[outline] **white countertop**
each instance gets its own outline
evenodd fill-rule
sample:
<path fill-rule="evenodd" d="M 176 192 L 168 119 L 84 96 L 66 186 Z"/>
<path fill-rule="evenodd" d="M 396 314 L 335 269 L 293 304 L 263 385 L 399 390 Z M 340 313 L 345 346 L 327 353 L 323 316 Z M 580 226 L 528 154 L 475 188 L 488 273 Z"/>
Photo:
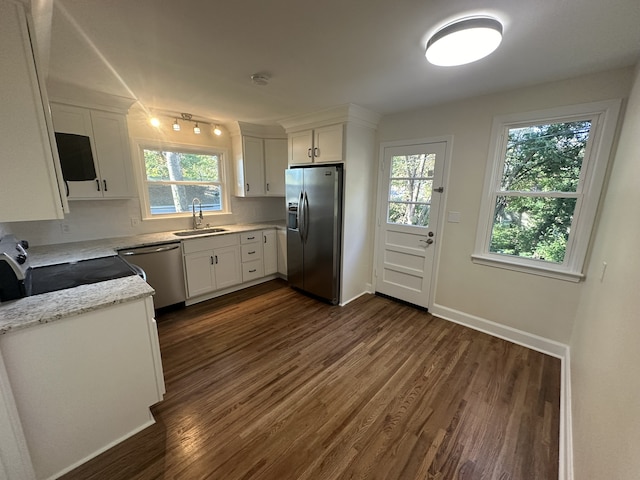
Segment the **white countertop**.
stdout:
<path fill-rule="evenodd" d="M 138 276 L 131 276 L 23 298 L 6 302 L 0 303 L 0 335 L 16 330 L 61 319 L 116 304 L 139 299 L 154 294 L 154 290 Z M 225 232 L 184 236 L 176 236 L 173 231 L 139 235 L 34 247 L 29 249 L 30 266 L 39 266 L 70 262 L 113 255 L 119 250 L 129 248 L 180 242 L 188 239 L 222 235 L 274 228 L 284 228 L 284 221 L 253 224 L 240 224 L 220 226 Z"/>

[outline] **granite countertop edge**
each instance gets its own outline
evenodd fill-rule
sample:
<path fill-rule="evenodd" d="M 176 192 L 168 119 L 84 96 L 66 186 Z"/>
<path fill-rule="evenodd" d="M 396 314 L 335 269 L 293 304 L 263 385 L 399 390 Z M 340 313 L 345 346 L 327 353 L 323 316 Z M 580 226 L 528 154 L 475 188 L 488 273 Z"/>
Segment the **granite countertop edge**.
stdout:
<path fill-rule="evenodd" d="M 118 304 L 137 300 L 155 294 L 154 290 L 140 276 L 136 275 L 19 299 L 0 304 L 0 335 L 34 326 L 48 323 Z M 285 229 L 284 221 L 249 224 L 238 224 L 219 227 L 226 228 L 224 232 L 179 237 L 173 231 L 68 243 L 33 247 L 29 250 L 31 266 L 39 266 L 70 262 L 115 255 L 118 250 L 131 248 L 180 242 L 186 240 L 266 229 Z"/>

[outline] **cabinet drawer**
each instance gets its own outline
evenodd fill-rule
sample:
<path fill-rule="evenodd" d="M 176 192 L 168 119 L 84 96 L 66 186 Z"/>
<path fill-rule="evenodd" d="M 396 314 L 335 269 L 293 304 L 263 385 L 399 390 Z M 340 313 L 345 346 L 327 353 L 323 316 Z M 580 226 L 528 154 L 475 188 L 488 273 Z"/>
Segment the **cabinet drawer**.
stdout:
<path fill-rule="evenodd" d="M 264 277 L 264 267 L 261 259 L 253 261 L 242 263 L 242 278 L 243 282 L 250 281 L 259 278 Z"/>
<path fill-rule="evenodd" d="M 262 243 L 254 243 L 241 245 L 241 254 L 242 262 L 248 262 L 256 260 L 262 260 L 263 254 Z"/>
<path fill-rule="evenodd" d="M 237 234 L 226 234 L 216 236 L 193 239 L 183 241 L 183 253 L 187 254 L 195 252 L 209 250 L 236 245 L 239 243 L 239 238 Z"/>
<path fill-rule="evenodd" d="M 240 243 L 243 244 L 247 244 L 255 242 L 258 242 L 262 240 L 261 232 L 259 231 L 250 231 L 252 232 L 247 232 L 239 234 L 241 238 Z"/>

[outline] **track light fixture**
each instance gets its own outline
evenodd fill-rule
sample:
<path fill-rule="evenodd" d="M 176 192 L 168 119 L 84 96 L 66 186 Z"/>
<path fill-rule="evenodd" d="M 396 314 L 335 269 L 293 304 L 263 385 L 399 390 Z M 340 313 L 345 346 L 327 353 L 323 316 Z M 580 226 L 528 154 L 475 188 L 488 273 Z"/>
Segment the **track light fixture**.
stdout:
<path fill-rule="evenodd" d="M 188 113 L 180 113 L 178 117 L 173 114 L 167 114 L 175 118 L 171 128 L 176 132 L 180 132 L 182 128 L 181 122 L 190 122 L 194 123 L 193 132 L 194 134 L 198 135 L 202 133 L 201 124 L 211 126 L 211 131 L 214 135 L 219 136 L 222 134 L 222 130 L 219 124 L 215 124 L 200 120 L 194 120 L 192 114 Z M 157 128 L 161 126 L 161 121 L 155 116 L 149 118 L 150 124 Z"/>

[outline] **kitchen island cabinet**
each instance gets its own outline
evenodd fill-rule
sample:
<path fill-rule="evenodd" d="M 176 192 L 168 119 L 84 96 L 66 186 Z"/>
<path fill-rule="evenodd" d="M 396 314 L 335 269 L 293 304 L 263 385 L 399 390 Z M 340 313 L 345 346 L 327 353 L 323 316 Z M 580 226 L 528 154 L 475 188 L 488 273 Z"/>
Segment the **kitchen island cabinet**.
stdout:
<path fill-rule="evenodd" d="M 36 477 L 40 479 L 57 477 L 155 422 L 148 408 L 162 399 L 165 392 L 158 338 L 151 296 L 92 310 L 78 315 L 53 320 L 48 323 L 10 331 L 0 336 L 0 351 Z"/>

